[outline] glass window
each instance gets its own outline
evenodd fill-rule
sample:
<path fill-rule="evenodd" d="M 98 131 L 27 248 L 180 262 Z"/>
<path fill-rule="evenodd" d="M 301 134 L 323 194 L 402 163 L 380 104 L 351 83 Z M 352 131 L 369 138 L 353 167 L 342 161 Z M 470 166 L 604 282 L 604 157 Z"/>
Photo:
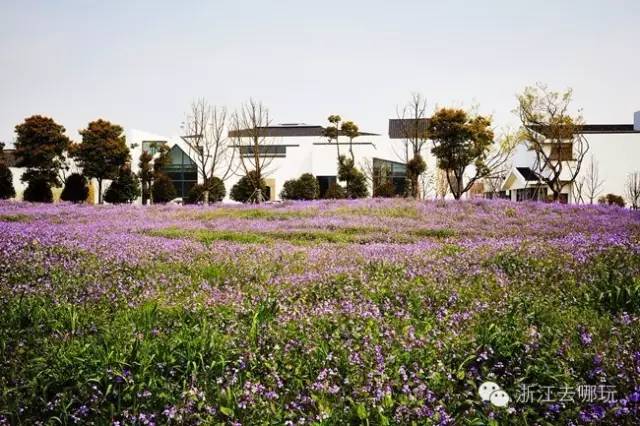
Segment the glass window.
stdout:
<path fill-rule="evenodd" d="M 197 177 L 198 173 L 196 164 L 178 145 L 174 145 L 169 152 L 170 163 L 166 167 L 166 172 L 173 182 L 174 186 L 179 197 L 186 197 L 189 191 L 197 182 Z"/>
<path fill-rule="evenodd" d="M 286 145 L 259 145 L 258 148 L 259 155 L 262 157 L 286 157 Z M 244 145 L 239 147 L 240 152 L 242 156 L 251 156 L 255 153 L 253 145 Z"/>
<path fill-rule="evenodd" d="M 142 144 L 142 151 L 147 151 L 149 154 L 154 155 L 158 152 L 160 146 L 165 144 L 167 142 L 165 141 L 143 141 Z"/>

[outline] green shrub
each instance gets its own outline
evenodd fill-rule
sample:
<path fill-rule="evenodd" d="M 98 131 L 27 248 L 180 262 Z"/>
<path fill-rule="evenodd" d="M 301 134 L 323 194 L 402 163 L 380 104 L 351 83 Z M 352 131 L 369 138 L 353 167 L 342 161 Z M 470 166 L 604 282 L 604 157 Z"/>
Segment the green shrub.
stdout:
<path fill-rule="evenodd" d="M 623 197 L 618 195 L 609 193 L 599 198 L 598 201 L 599 204 L 613 205 L 621 207 L 625 207 L 625 201 Z"/>
<path fill-rule="evenodd" d="M 107 203 L 116 204 L 131 203 L 141 195 L 138 177 L 130 171 L 132 170 L 128 167 L 122 167 L 119 172 L 117 177 L 110 185 L 106 192 L 104 199 Z"/>
<path fill-rule="evenodd" d="M 78 173 L 73 173 L 66 179 L 64 188 L 60 196 L 61 200 L 65 201 L 69 201 L 75 203 L 83 202 L 87 199 L 89 192 L 87 181 L 85 177 Z"/>
<path fill-rule="evenodd" d="M 172 181 L 169 176 L 164 173 L 157 173 L 152 185 L 152 192 L 153 202 L 160 204 L 166 203 L 176 198 L 177 193 Z"/>
<path fill-rule="evenodd" d="M 42 177 L 34 176 L 28 183 L 28 185 L 24 193 L 23 197 L 25 201 L 34 202 L 53 203 L 53 195 L 50 186 L 49 182 L 46 178 Z"/>
<path fill-rule="evenodd" d="M 15 190 L 13 184 L 13 178 L 11 170 L 5 164 L 0 161 L 0 199 L 7 199 L 15 197 Z"/>
<path fill-rule="evenodd" d="M 247 175 L 243 176 L 231 189 L 230 196 L 233 200 L 244 203 L 254 201 L 257 193 L 257 189 L 260 188 L 262 193 L 263 199 L 267 193 L 267 187 L 262 177 L 258 180 L 256 171 L 250 171 Z"/>
<path fill-rule="evenodd" d="M 218 202 L 223 200 L 226 194 L 225 186 L 223 181 L 217 177 L 213 177 L 205 184 L 198 184 L 193 186 L 189 192 L 185 201 L 186 204 L 196 204 L 204 201 L 204 194 L 205 190 L 209 190 L 209 202 Z"/>
<path fill-rule="evenodd" d="M 286 200 L 313 200 L 318 198 L 320 190 L 318 181 L 311 173 L 305 173 L 298 178 L 286 181 L 281 192 L 280 197 Z"/>
<path fill-rule="evenodd" d="M 342 199 L 346 198 L 346 192 L 344 188 L 340 185 L 336 183 L 331 183 L 328 188 L 323 197 L 325 199 Z"/>
<path fill-rule="evenodd" d="M 346 182 L 346 198 L 366 198 L 369 194 L 366 178 L 362 172 L 356 168 L 352 159 L 341 156 L 339 160 L 338 169 L 338 180 Z"/>

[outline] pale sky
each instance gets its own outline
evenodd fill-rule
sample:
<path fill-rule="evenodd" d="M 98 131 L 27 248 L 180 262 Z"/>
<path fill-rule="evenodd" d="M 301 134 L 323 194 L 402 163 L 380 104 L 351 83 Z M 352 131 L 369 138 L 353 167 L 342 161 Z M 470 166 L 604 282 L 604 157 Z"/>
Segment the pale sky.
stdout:
<path fill-rule="evenodd" d="M 251 96 L 266 103 L 275 122 L 323 123 L 328 115 L 336 113 L 359 124 L 361 129 L 386 134 L 388 120 L 415 90 L 426 95 L 431 109 L 438 105 L 469 106 L 477 104 L 481 113 L 493 114 L 496 127 L 515 124 L 515 94 L 531 83 L 543 82 L 556 89 L 574 88 L 576 106 L 582 107 L 587 123 L 632 123 L 634 111 L 640 110 L 640 0 L 528 1 L 332 1 L 158 1 L 54 1 L 0 0 L 0 141 L 12 142 L 14 126 L 33 113 L 50 116 L 66 127 L 68 136 L 79 141 L 78 130 L 95 118 L 104 118 L 122 125 L 164 135 L 176 134 L 192 99 L 200 97 L 232 109 Z"/>

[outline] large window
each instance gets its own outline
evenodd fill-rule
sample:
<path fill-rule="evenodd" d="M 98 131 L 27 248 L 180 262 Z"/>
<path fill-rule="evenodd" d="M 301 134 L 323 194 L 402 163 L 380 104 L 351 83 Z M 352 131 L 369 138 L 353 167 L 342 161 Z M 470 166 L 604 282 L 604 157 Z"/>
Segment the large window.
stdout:
<path fill-rule="evenodd" d="M 169 152 L 170 161 L 165 170 L 167 174 L 172 180 L 179 197 L 186 197 L 189 191 L 197 182 L 197 165 L 191 159 L 178 145 L 174 145 Z"/>
<path fill-rule="evenodd" d="M 286 145 L 259 145 L 258 147 L 259 157 L 286 157 Z M 253 156 L 255 151 L 254 145 L 242 145 L 238 147 L 240 152 L 243 157 Z"/>
<path fill-rule="evenodd" d="M 158 141 L 144 140 L 146 141 L 142 141 L 142 152 L 146 151 L 153 156 L 154 155 L 158 152 L 159 148 L 167 142 L 165 141 Z"/>
<path fill-rule="evenodd" d="M 317 176 L 317 178 L 319 186 L 320 198 L 324 198 L 328 190 L 332 185 L 336 185 L 337 183 L 337 177 L 335 176 Z"/>
<path fill-rule="evenodd" d="M 405 193 L 406 179 L 406 164 L 382 159 L 374 158 L 373 161 L 373 189 L 375 194 L 378 186 L 386 184 L 390 181 L 393 185 L 395 195 L 401 195 Z"/>

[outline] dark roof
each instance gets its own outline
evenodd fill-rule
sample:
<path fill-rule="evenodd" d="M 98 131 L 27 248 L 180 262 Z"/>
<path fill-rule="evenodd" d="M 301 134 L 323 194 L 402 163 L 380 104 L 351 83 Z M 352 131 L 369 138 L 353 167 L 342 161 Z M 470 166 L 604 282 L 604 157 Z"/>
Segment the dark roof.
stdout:
<path fill-rule="evenodd" d="M 539 179 L 532 169 L 528 167 L 516 167 L 517 170 L 522 176 L 526 181 L 538 181 Z"/>
<path fill-rule="evenodd" d="M 578 132 L 582 134 L 613 134 L 636 133 L 640 133 L 640 131 L 634 129 L 634 124 L 586 124 L 578 127 Z M 543 127 L 539 125 L 530 125 L 529 128 L 539 133 L 544 134 Z"/>
<path fill-rule="evenodd" d="M 411 137 L 415 134 L 416 124 L 416 119 L 404 119 L 399 118 L 395 119 L 389 119 L 389 137 L 392 139 L 407 139 Z M 418 125 L 417 126 L 419 132 L 426 132 L 430 119 L 428 118 L 422 118 L 417 120 Z"/>
<path fill-rule="evenodd" d="M 0 162 L 4 162 L 8 167 L 16 167 L 16 161 L 17 161 L 14 149 L 5 149 L 2 151 L 4 159 L 3 161 L 0 157 Z"/>
<path fill-rule="evenodd" d="M 266 137 L 293 137 L 322 136 L 324 135 L 324 127 L 317 125 L 294 125 L 288 126 L 276 126 L 260 127 L 261 131 L 261 136 Z M 249 129 L 238 130 L 229 130 L 229 137 L 246 137 L 251 136 L 253 131 Z M 378 134 L 366 132 L 360 132 L 360 136 L 379 136 Z"/>

